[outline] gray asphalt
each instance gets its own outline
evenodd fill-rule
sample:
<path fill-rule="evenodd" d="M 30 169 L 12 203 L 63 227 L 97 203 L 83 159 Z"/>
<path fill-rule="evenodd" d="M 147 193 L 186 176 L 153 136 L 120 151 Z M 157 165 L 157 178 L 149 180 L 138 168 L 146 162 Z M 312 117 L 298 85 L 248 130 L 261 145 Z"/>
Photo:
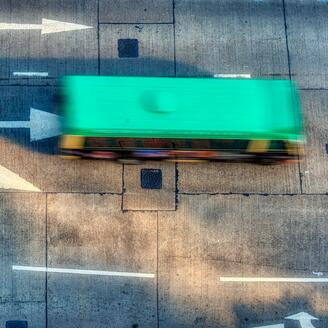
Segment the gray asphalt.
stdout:
<path fill-rule="evenodd" d="M 32 142 L 29 128 L 0 128 L 0 327 L 32 328 L 213 327 L 323 328 L 328 326 L 328 282 L 292 281 L 296 278 L 328 278 L 328 60 L 328 1 L 314 0 L 60 0 L 56 2 L 45 0 L 2 0 L 0 14 L 0 121 L 29 121 L 31 108 L 59 115 L 54 99 L 60 77 L 67 74 L 121 75 L 197 77 L 219 74 L 250 74 L 256 78 L 291 78 L 298 84 L 301 94 L 307 143 L 305 160 L 300 165 L 265 167 L 246 164 L 209 163 L 203 164 L 146 163 L 139 166 L 129 166 L 103 161 L 67 161 L 56 156 L 57 137 Z M 1 30 L 2 23 L 41 25 L 43 19 L 86 25 L 93 28 L 41 35 L 41 29 Z M 160 169 L 162 173 L 162 189 L 143 189 L 140 182 L 141 169 Z M 229 278 L 288 278 L 288 282 L 232 282 L 222 280 Z M 138 39 L 138 51 L 117 49 L 120 39 Z M 20 77 L 17 72 L 46 72 L 48 77 Z M 71 269 L 70 273 L 28 271 L 36 268 Z M 73 270 L 98 270 L 96 276 Z M 285 318 L 302 312 L 302 319 L 294 320 Z M 14 270 L 13 266 L 25 266 L 24 270 Z M 305 313 L 318 319 L 307 319 Z"/>

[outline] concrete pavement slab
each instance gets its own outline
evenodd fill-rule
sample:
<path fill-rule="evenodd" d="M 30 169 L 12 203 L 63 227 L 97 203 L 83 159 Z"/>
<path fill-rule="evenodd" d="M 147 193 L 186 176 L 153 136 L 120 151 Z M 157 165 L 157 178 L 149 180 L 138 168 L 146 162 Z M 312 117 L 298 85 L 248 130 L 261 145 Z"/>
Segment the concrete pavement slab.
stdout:
<path fill-rule="evenodd" d="M 42 328 L 46 327 L 46 322 L 45 318 L 46 318 L 45 302 L 23 302 L 21 303 L 12 302 L 8 303 L 0 303 L 0 323 L 1 327 L 6 327 L 6 321 L 26 321 L 29 327 L 38 328 Z"/>
<path fill-rule="evenodd" d="M 301 164 L 302 179 L 303 187 L 303 192 L 308 193 L 328 193 L 328 183 L 327 179 L 328 171 L 328 109 L 328 90 L 316 90 L 318 91 L 302 90 L 302 102 L 304 110 L 305 122 L 305 134 L 307 139 L 306 156 L 304 160 Z"/>
<path fill-rule="evenodd" d="M 297 165 L 277 165 L 265 166 L 243 163 L 239 164 L 235 163 L 213 163 L 196 164 L 179 164 L 178 168 L 179 174 L 178 184 L 180 192 L 185 193 L 239 193 L 300 193 L 300 185 L 299 170 Z"/>
<path fill-rule="evenodd" d="M 147 163 L 140 165 L 125 165 L 124 170 L 124 183 L 123 206 L 123 210 L 175 210 L 175 167 L 174 163 L 147 162 Z M 153 169 L 160 170 L 162 177 L 162 183 L 160 188 L 152 189 L 146 189 L 142 187 L 141 174 L 143 169 Z"/>
<path fill-rule="evenodd" d="M 46 231 L 45 227 L 46 213 L 46 197 L 44 194 L 26 193 L 14 193 L 10 194 L 2 193 L 0 196 L 0 265 L 1 269 L 0 282 L 0 323 L 3 327 L 6 320 L 22 319 L 23 318 L 35 324 L 35 327 L 44 327 L 45 323 L 45 274 L 41 273 L 16 271 L 13 270 L 13 265 L 45 266 L 46 260 Z"/>
<path fill-rule="evenodd" d="M 328 28 L 327 24 L 328 4 L 326 1 L 307 0 L 300 1 L 290 0 L 286 0 L 286 14 L 288 38 L 291 67 L 291 71 L 296 80 L 301 88 L 328 88 L 328 64 L 327 60 L 328 44 Z"/>
<path fill-rule="evenodd" d="M 182 195 L 177 212 L 159 212 L 159 321 L 161 327 L 257 327 L 277 323 L 284 323 L 284 318 L 288 315 L 304 311 L 320 317 L 322 322 L 318 327 L 324 327 L 327 322 L 327 303 L 323 301 L 327 296 L 328 289 L 325 284 L 293 283 L 232 283 L 220 281 L 220 277 L 319 277 L 313 273 L 327 272 L 326 241 L 328 232 L 326 223 L 327 217 L 326 209 L 328 200 L 327 196 L 283 196 L 201 195 L 193 196 Z"/>
<path fill-rule="evenodd" d="M 67 74 L 98 74 L 97 8 L 97 0 L 67 0 L 52 2 L 45 0 L 40 1 L 30 0 L 28 9 L 21 1 L 10 1 L 4 0 L 0 17 L 0 23 L 12 24 L 6 28 L 0 31 L 0 42 L 2 46 L 0 50 L 0 78 L 18 79 L 12 73 L 17 72 L 46 72 L 50 78 L 56 77 Z M 93 27 L 89 29 L 79 28 L 71 31 L 67 31 L 70 27 L 65 25 L 62 32 L 52 32 L 44 29 L 52 21 L 76 24 Z M 19 29 L 11 30 L 13 23 Z M 51 79 L 47 83 L 55 83 Z"/>
<path fill-rule="evenodd" d="M 136 273 L 156 273 L 157 247 L 157 213 L 133 212 L 122 213 L 121 208 L 121 197 L 114 195 L 102 195 L 54 194 L 48 196 L 48 263 L 49 267 L 77 269 L 87 269 Z M 156 279 L 116 276 L 105 276 L 50 273 L 48 279 L 48 319 L 49 327 L 155 327 L 157 318 L 156 313 Z"/>
<path fill-rule="evenodd" d="M 328 292 L 326 284 L 288 283 L 226 283 L 220 282 L 219 278 L 223 276 L 237 275 L 248 276 L 271 276 L 275 274 L 286 276 L 296 276 L 300 277 L 309 275 L 309 271 L 289 270 L 278 271 L 270 267 L 249 267 L 235 263 L 230 263 L 197 258 L 169 257 L 166 262 L 161 262 L 159 269 L 159 327 L 174 327 L 179 328 L 196 327 L 245 328 L 266 327 L 271 328 L 300 327 L 298 322 L 284 319 L 288 316 L 302 312 L 308 313 L 319 319 L 319 321 L 313 321 L 314 327 L 323 328 L 328 324 L 327 312 L 328 308 L 326 300 Z"/>
<path fill-rule="evenodd" d="M 132 75 L 155 76 L 174 76 L 174 45 L 173 24 L 100 24 L 100 72 L 104 75 Z M 119 57 L 119 40 L 137 40 L 138 44 L 138 57 Z"/>
<path fill-rule="evenodd" d="M 113 192 L 118 193 L 122 192 L 122 166 L 109 161 L 69 160 L 62 159 L 57 156 L 57 150 L 58 138 L 52 138 L 36 141 L 30 141 L 30 129 L 26 128 L 3 129 L 1 131 L 0 148 L 2 156 L 1 155 L 0 165 L 10 170 L 42 191 L 74 191 L 97 192 Z M 0 106 L 1 110 L 0 121 L 30 121 L 31 107 L 46 112 L 56 113 L 57 109 L 53 102 L 53 97 L 56 90 L 52 87 L 14 87 L 4 86 L 0 88 Z M 40 122 L 42 127 L 46 122 Z"/>
<path fill-rule="evenodd" d="M 168 23 L 173 23 L 173 5 L 172 0 L 163 0 L 159 1 L 153 0 L 122 0 L 118 1 L 112 0 L 100 0 L 99 6 L 100 10 L 99 18 L 101 23 Z"/>
<path fill-rule="evenodd" d="M 198 257 L 216 260 L 254 265 L 270 266 L 283 269 L 323 271 L 328 269 L 327 253 L 323 250 L 327 248 L 326 236 L 328 232 L 327 223 L 327 196 L 297 195 L 292 196 L 222 195 L 181 195 L 178 210 L 174 212 L 159 213 L 159 231 L 160 245 L 166 245 L 160 249 L 163 256 Z"/>
<path fill-rule="evenodd" d="M 277 1 L 198 1 L 177 0 L 175 12 L 176 22 L 176 57 L 178 62 L 188 63 L 192 67 L 200 67 L 211 74 L 250 74 L 255 77 L 279 78 L 288 76 L 288 66 L 282 3 Z M 195 76 L 196 72 L 192 69 L 186 69 L 177 63 L 177 76 Z"/>

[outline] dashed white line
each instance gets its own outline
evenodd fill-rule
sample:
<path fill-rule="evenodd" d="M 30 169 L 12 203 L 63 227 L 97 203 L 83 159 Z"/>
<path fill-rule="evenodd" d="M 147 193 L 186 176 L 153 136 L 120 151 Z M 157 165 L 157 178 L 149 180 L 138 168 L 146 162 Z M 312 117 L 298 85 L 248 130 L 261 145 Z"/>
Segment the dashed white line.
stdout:
<path fill-rule="evenodd" d="M 266 282 L 271 283 L 276 282 L 297 283 L 328 283 L 328 278 L 309 278 L 289 277 L 291 278 L 283 277 L 219 277 L 220 282 L 232 282 L 239 283 L 237 282 L 245 283 L 243 282 L 253 283 L 257 282 L 262 283 Z"/>
<path fill-rule="evenodd" d="M 249 78 L 247 79 L 251 78 L 251 74 L 214 74 L 214 78 Z"/>
<path fill-rule="evenodd" d="M 48 77 L 48 72 L 13 72 L 13 76 L 22 77 Z"/>
<path fill-rule="evenodd" d="M 12 269 L 16 271 L 29 271 L 38 272 L 59 273 L 72 274 L 87 275 L 110 276 L 128 277 L 143 278 L 154 278 L 155 276 L 154 274 L 148 273 L 123 272 L 110 271 L 90 270 L 73 269 L 59 268 L 40 267 L 30 266 L 26 266 L 14 265 L 13 264 Z"/>

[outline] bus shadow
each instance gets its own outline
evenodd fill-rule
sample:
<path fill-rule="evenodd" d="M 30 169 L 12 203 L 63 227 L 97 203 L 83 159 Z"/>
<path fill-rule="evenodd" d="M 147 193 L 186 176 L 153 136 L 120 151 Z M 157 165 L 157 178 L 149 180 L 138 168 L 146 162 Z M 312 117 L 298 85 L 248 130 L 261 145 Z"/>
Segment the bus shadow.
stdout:
<path fill-rule="evenodd" d="M 251 304 L 235 304 L 233 310 L 237 319 L 236 325 L 241 328 L 253 328 L 255 327 L 262 328 L 281 325 L 285 328 L 296 328 L 300 327 L 300 320 L 285 319 L 288 317 L 303 312 L 319 319 L 312 321 L 311 327 L 322 328 L 327 327 L 328 321 L 328 316 L 318 318 L 316 312 L 311 303 L 311 299 L 303 296 L 297 297 L 298 296 L 291 297 L 287 291 L 284 297 L 277 302 L 267 303 L 262 303 L 257 305 Z"/>
<path fill-rule="evenodd" d="M 20 128 L 17 121 L 29 122 L 31 118 L 31 110 L 35 109 L 41 111 L 59 115 L 59 120 L 62 114 L 60 100 L 58 96 L 61 88 L 60 83 L 60 78 L 18 78 L 9 77 L 0 79 L 0 121 L 8 122 L 12 122 L 12 128 L 4 127 L 0 127 L 0 136 L 8 141 L 35 153 L 40 153 L 50 155 L 58 155 L 59 136 L 53 136 L 47 139 L 47 129 L 52 129 L 51 124 L 57 124 L 53 117 L 48 119 L 45 115 L 44 122 L 34 122 L 33 126 L 37 125 L 40 130 L 40 139 L 33 142 L 30 128 Z M 102 67 L 113 67 L 113 74 L 102 74 L 100 75 L 127 76 L 145 76 L 168 77 L 174 77 L 174 62 L 160 59 L 146 58 L 138 59 L 138 67 L 130 70 L 130 73 L 126 68 L 126 62 L 122 63 L 119 59 L 112 59 L 102 60 Z M 189 72 L 193 72 L 193 77 L 211 77 L 210 73 L 189 65 L 179 63 L 180 67 Z M 66 67 L 77 67 L 79 60 L 83 66 L 95 67 L 95 60 L 90 60 L 87 66 L 84 59 L 65 59 Z M 47 67 L 52 59 L 29 59 L 30 66 Z M 17 60 L 19 66 L 25 64 L 27 59 L 21 59 L 21 63 Z M 86 74 L 89 75 L 97 75 L 94 71 Z M 123 74 L 117 74 L 122 70 Z M 92 115 L 92 109 L 90 109 L 90 115 Z M 51 118 L 53 122 L 49 122 Z M 111 70 L 106 69 L 107 72 Z"/>

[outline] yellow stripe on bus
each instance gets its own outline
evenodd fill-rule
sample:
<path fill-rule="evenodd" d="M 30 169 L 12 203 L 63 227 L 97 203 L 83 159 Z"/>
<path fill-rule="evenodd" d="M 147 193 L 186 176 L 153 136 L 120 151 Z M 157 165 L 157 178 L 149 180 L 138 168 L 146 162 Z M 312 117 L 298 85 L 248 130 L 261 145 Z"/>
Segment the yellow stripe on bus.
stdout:
<path fill-rule="evenodd" d="M 84 145 L 84 143 L 85 137 L 73 135 L 63 135 L 61 138 L 61 148 L 64 149 L 82 149 Z"/>
<path fill-rule="evenodd" d="M 269 148 L 270 140 L 250 140 L 247 147 L 247 152 L 254 153 L 266 153 Z"/>

